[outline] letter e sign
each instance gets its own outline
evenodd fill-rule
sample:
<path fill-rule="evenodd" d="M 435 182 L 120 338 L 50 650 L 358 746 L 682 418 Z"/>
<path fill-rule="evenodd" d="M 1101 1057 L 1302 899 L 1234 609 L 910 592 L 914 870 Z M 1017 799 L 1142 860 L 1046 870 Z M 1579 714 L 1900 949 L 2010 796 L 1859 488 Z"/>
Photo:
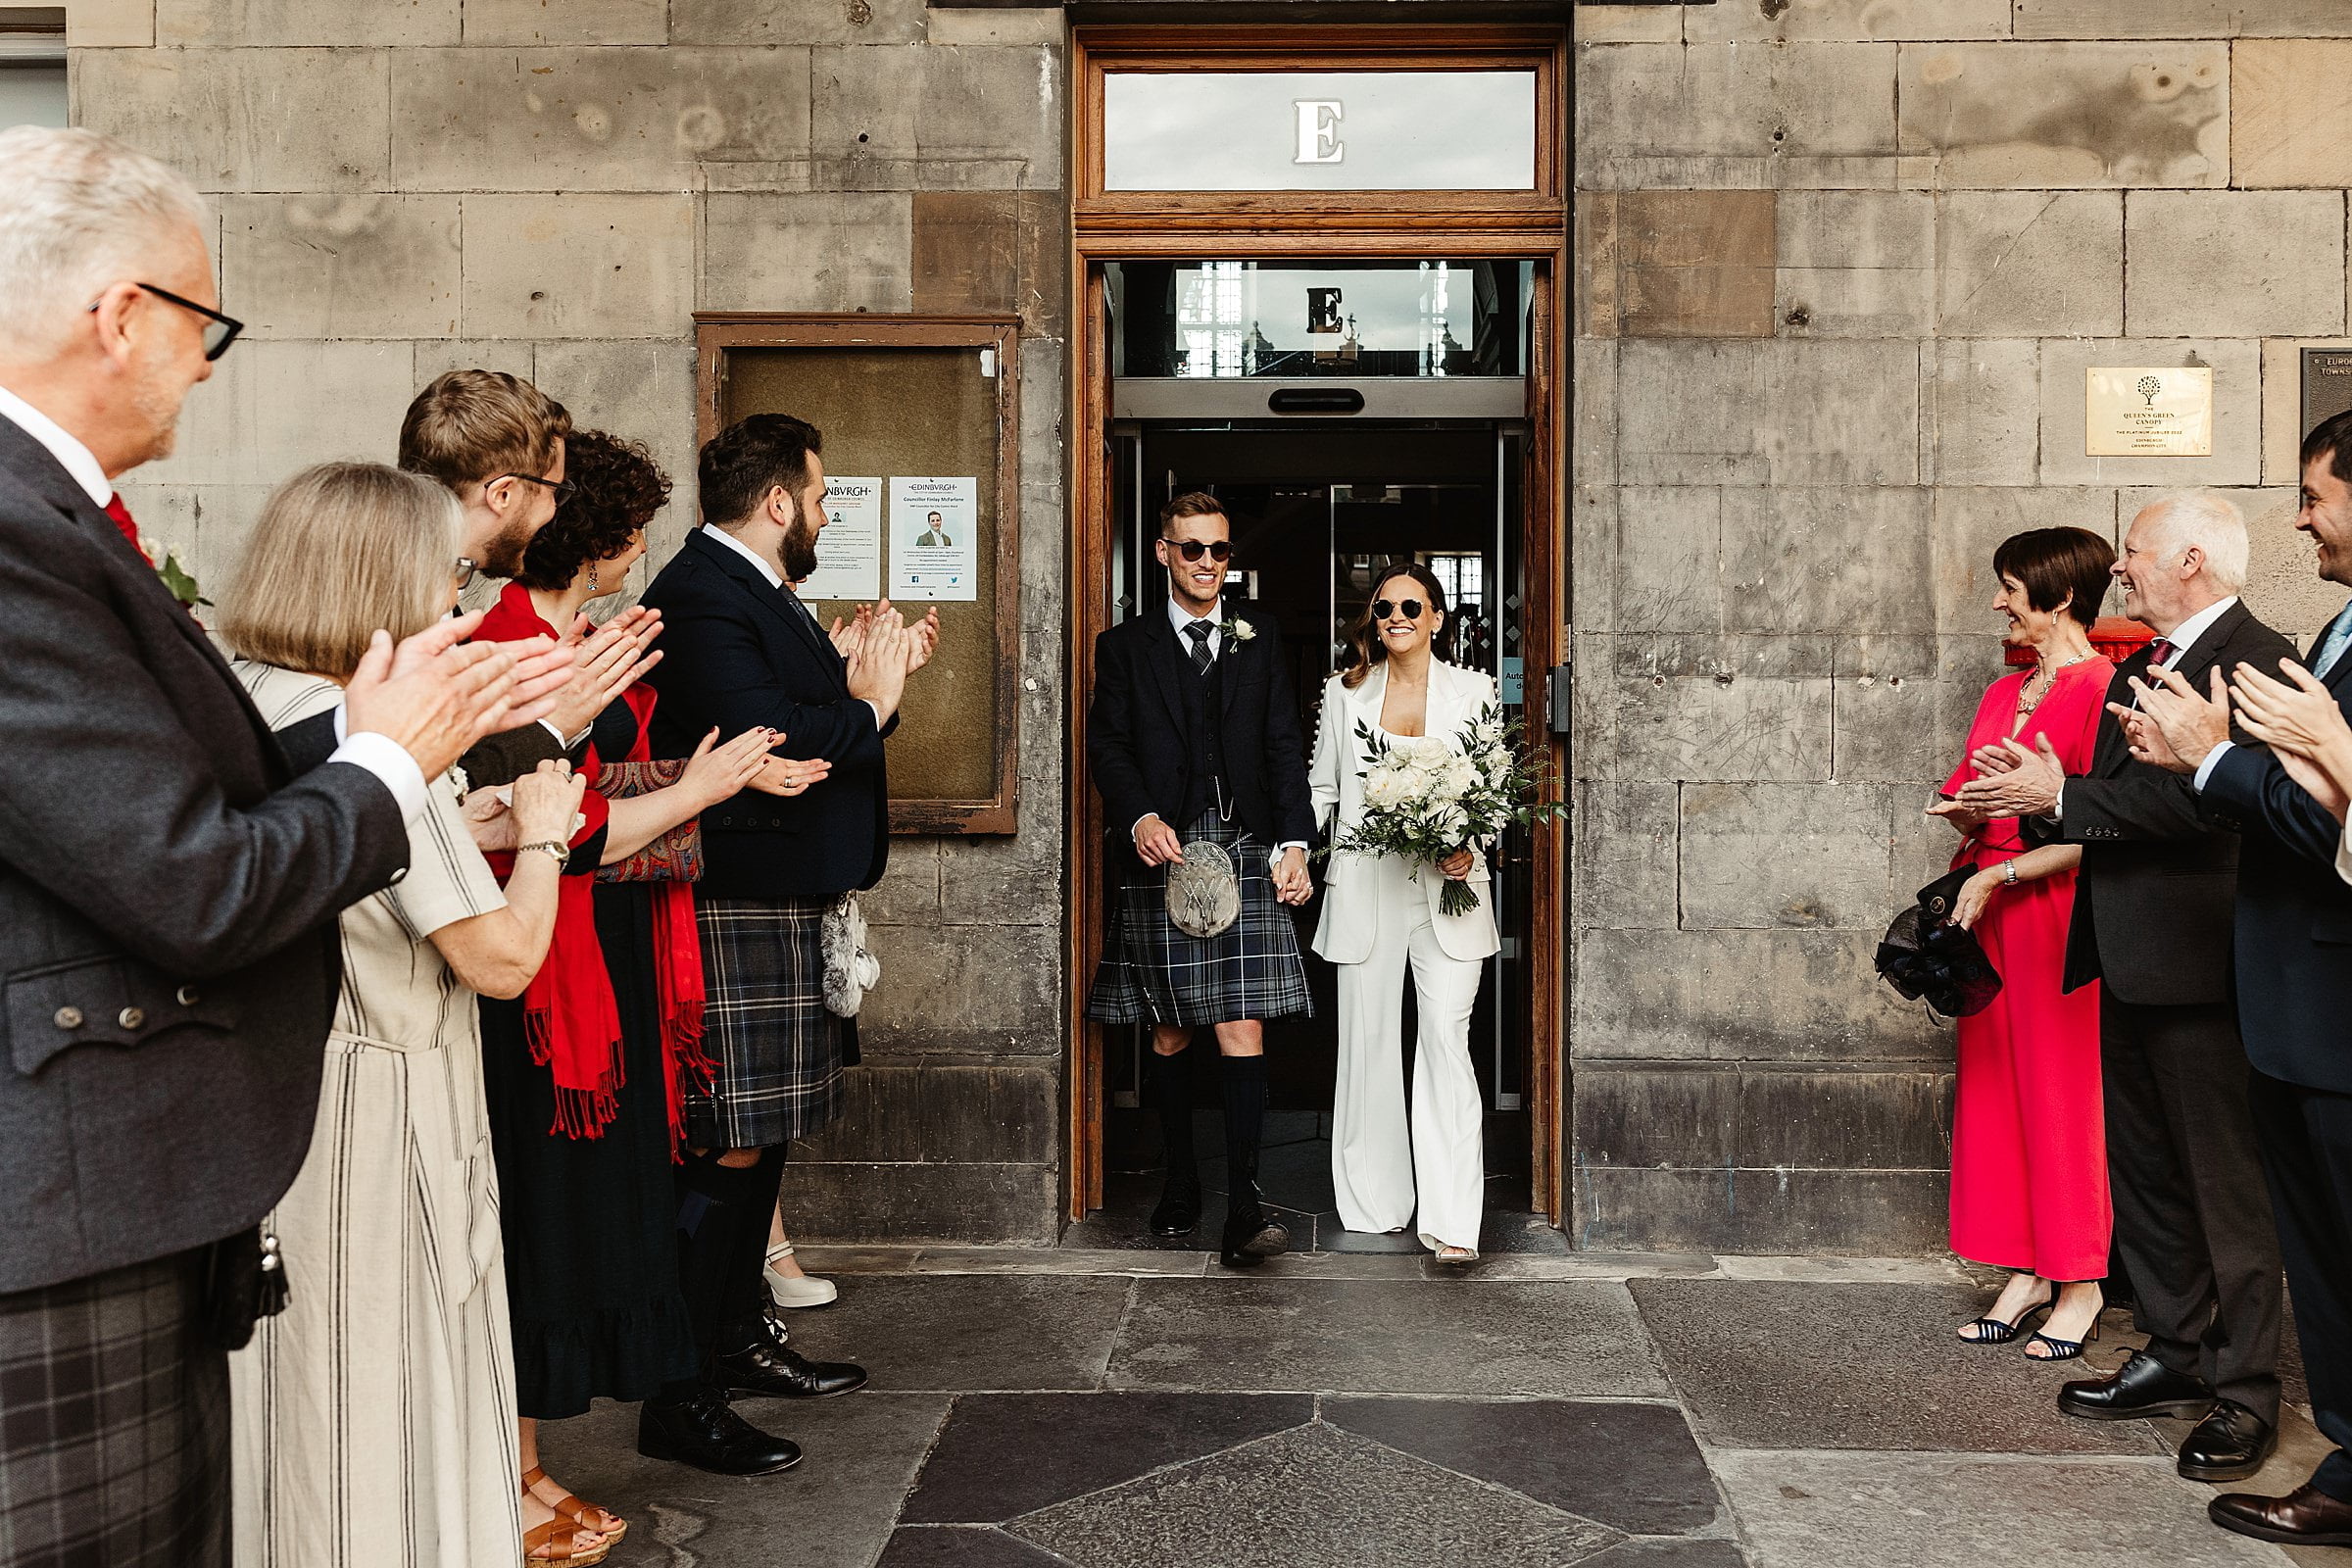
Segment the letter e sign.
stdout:
<path fill-rule="evenodd" d="M 1339 123 L 1346 114 L 1341 101 L 1298 100 L 1294 102 L 1297 115 L 1297 153 L 1294 162 L 1298 165 L 1344 163 L 1345 145 L 1338 136 Z"/>

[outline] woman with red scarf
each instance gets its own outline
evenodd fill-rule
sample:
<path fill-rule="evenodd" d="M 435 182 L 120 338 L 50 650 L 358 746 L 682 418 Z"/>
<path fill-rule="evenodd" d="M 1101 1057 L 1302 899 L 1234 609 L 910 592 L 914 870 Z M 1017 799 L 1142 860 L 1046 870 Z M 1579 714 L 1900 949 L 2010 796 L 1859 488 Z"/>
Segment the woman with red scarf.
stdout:
<path fill-rule="evenodd" d="M 755 729 L 721 744 L 714 731 L 688 760 L 654 760 L 646 739 L 656 694 L 640 683 L 608 707 L 592 726 L 580 770 L 588 780 L 548 960 L 520 1002 L 483 1005 L 484 1069 L 499 1177 L 525 1489 L 581 1526 L 616 1541 L 626 1523 L 549 1479 L 537 1459 L 536 1421 L 582 1414 L 596 1396 L 630 1401 L 696 1385 L 700 1362 L 680 1285 L 671 1166 L 686 1082 L 709 1069 L 701 1052 L 703 978 L 691 885 L 699 868 L 698 814 L 746 788 L 795 796 L 824 775 L 825 764 L 771 758 L 780 734 Z M 529 636 L 569 624 L 589 601 L 620 591 L 670 486 L 643 448 L 597 431 L 577 431 L 566 444 L 568 484 L 554 519 L 532 539 L 522 570 L 485 618 L 480 637 Z"/>

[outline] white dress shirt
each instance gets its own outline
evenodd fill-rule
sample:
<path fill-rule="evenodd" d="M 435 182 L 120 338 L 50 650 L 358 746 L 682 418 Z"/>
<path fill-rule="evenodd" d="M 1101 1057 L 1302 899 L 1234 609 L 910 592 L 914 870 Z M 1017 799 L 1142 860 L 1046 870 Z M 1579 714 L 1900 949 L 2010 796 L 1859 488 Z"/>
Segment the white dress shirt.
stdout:
<path fill-rule="evenodd" d="M 786 586 L 785 580 L 776 565 L 754 551 L 733 535 L 711 524 L 704 524 L 701 531 L 752 563 L 774 589 L 783 590 Z M 867 698 L 866 704 L 874 715 L 878 731 L 886 726 L 886 721 L 878 704 Z M 802 604 L 801 608 L 814 623 L 814 616 Z M 822 636 L 823 627 L 817 627 Z"/>
<path fill-rule="evenodd" d="M 377 777 L 398 801 L 405 821 L 414 820 L 429 804 L 421 768 L 408 752 L 383 734 L 367 731 L 345 737 L 343 710 L 338 706 L 334 725 L 339 744 L 327 761 L 358 766 Z M 5 416 L 48 450 L 97 506 L 103 510 L 116 494 L 98 460 L 79 440 L 7 388 L 0 386 L 0 416 Z"/>
<path fill-rule="evenodd" d="M 1221 657 L 1226 638 L 1220 615 L 1196 616 L 1171 594 L 1166 603 L 1166 611 L 1170 623 L 1177 635 L 1179 647 L 1189 662 L 1194 642 L 1186 629 L 1192 625 L 1205 623 L 1211 628 L 1206 644 L 1211 661 Z M 1282 856 L 1292 849 L 1305 850 L 1308 846 L 1301 840 L 1275 845 L 1269 858 L 1278 863 Z M 1131 826 L 1131 839 L 1136 836 L 1144 822 L 1151 820 L 1157 813 L 1148 813 Z"/>

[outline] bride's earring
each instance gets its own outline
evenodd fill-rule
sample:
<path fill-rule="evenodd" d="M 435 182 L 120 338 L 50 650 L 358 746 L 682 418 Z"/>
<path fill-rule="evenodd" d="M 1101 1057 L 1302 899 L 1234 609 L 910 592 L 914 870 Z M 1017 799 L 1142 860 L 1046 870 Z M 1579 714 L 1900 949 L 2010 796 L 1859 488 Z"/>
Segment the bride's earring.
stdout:
<path fill-rule="evenodd" d="M 597 563 L 591 562 L 588 566 L 588 575 L 587 584 L 592 593 L 596 592 L 599 587 L 599 579 Z"/>

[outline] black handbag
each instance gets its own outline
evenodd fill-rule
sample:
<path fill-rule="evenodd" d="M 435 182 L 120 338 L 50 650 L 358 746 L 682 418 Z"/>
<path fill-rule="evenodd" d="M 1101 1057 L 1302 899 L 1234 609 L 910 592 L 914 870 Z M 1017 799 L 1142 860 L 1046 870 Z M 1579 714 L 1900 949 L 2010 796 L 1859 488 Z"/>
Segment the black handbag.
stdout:
<path fill-rule="evenodd" d="M 1949 919 L 1963 886 L 1977 868 L 1963 865 L 1919 891 L 1915 905 L 1897 913 L 1879 944 L 1874 964 L 1879 975 L 1907 1000 L 1925 1000 L 1936 1014 L 1953 1018 L 1974 1014 L 1986 1007 L 2001 989 L 2001 979 L 1974 935 Z"/>
<path fill-rule="evenodd" d="M 242 1349 L 249 1341 L 260 1318 L 282 1312 L 290 1295 L 277 1238 L 259 1225 L 213 1243 L 206 1252 L 203 1304 L 204 1326 L 213 1343 L 227 1352 Z"/>

